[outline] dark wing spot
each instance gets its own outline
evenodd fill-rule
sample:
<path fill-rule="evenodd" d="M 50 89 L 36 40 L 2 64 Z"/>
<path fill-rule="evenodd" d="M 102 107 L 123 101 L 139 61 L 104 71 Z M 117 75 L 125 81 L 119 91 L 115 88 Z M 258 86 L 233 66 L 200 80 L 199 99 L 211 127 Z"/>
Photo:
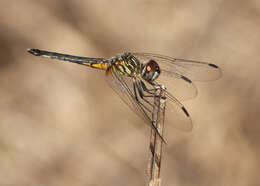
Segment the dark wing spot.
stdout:
<path fill-rule="evenodd" d="M 189 83 L 192 83 L 192 81 L 186 77 L 185 76 L 181 76 L 181 78 Z"/>
<path fill-rule="evenodd" d="M 219 68 L 217 65 L 213 64 L 209 63 L 211 64 L 207 64 L 210 66 L 215 68 Z"/>
<path fill-rule="evenodd" d="M 190 116 L 188 112 L 185 108 L 186 107 L 182 107 L 182 109 L 188 118 Z"/>

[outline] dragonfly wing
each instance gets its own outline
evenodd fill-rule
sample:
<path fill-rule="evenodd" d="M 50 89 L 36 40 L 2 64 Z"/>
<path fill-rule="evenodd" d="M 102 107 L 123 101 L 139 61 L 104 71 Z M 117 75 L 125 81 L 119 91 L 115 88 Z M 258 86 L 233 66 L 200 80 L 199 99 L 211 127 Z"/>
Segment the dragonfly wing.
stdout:
<path fill-rule="evenodd" d="M 165 120 L 166 126 L 173 126 L 173 127 L 183 131 L 191 131 L 193 127 L 191 118 L 188 112 L 182 103 L 177 100 L 176 98 L 167 91 L 166 92 L 166 103 L 165 116 Z"/>
<path fill-rule="evenodd" d="M 141 103 L 145 105 L 142 105 L 136 100 L 135 95 L 133 83 L 133 79 L 132 78 L 127 76 L 111 70 L 111 71 L 107 76 L 106 80 L 109 85 L 119 96 L 128 106 L 132 111 L 145 121 L 146 124 L 153 127 L 152 120 L 152 109 L 151 105 L 150 107 L 145 103 Z"/>
<path fill-rule="evenodd" d="M 127 76 L 122 74 L 119 72 L 111 70 L 107 75 L 107 81 L 110 86 L 119 96 L 129 107 L 129 108 L 141 118 L 154 130 L 164 143 L 166 143 L 166 142 L 157 129 L 154 125 L 152 119 L 153 99 L 153 97 L 148 98 L 146 103 L 142 98 L 141 100 L 137 93 L 135 93 L 134 82 L 133 78 Z M 138 100 L 137 102 L 136 96 L 138 96 Z"/>
<path fill-rule="evenodd" d="M 195 98 L 197 95 L 197 89 L 192 80 L 199 81 L 208 81 L 212 80 L 217 79 L 221 76 L 221 72 L 220 68 L 213 64 L 204 62 L 190 60 L 180 59 L 170 57 L 156 54 L 146 53 L 133 53 L 134 56 L 143 63 L 147 63 L 151 59 L 155 61 L 160 65 L 161 73 L 157 80 L 161 84 L 165 85 L 168 91 L 173 93 L 175 97 L 179 100 L 185 100 Z"/>
<path fill-rule="evenodd" d="M 133 84 L 133 79 L 129 77 L 113 71 L 112 71 L 106 78 L 109 85 L 129 107 L 132 111 L 145 121 L 150 127 L 154 128 L 152 121 L 153 97 L 147 98 L 145 99 L 150 103 L 144 102 L 139 96 L 139 103 L 136 99 Z M 168 92 L 166 90 L 166 98 L 167 96 L 166 102 L 165 119 L 166 125 L 173 125 L 173 127 L 179 129 L 183 131 L 192 131 L 192 122 L 190 117 L 187 111 L 183 105 L 173 96 Z M 147 82 L 146 84 L 147 88 L 151 88 Z"/>
<path fill-rule="evenodd" d="M 165 70 L 170 72 L 174 72 L 180 75 L 182 75 L 194 81 L 211 81 L 220 78 L 222 73 L 220 68 L 216 65 L 212 63 L 203 62 L 199 61 L 183 59 L 175 58 L 167 56 L 157 54 L 147 53 L 133 53 L 137 58 L 146 61 L 145 63 L 151 59 L 155 60 L 159 65 L 162 70 Z"/>
<path fill-rule="evenodd" d="M 185 100 L 191 99 L 196 97 L 198 92 L 197 89 L 197 88 L 191 80 L 185 76 L 179 74 L 174 72 L 165 70 L 161 70 L 161 74 L 156 81 L 160 84 L 165 85 L 168 91 L 172 93 L 177 99 L 182 101 Z"/>

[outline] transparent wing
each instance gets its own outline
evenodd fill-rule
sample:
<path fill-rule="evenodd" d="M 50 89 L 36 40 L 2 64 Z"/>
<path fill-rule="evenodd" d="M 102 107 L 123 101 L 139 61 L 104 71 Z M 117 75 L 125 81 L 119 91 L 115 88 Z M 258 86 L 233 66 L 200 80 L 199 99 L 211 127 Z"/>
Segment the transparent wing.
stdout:
<path fill-rule="evenodd" d="M 154 103 L 150 101 L 153 99 L 147 100 L 151 103 L 149 104 L 140 100 L 140 103 L 136 101 L 134 89 L 133 80 L 132 78 L 121 74 L 111 70 L 111 71 L 107 76 L 107 82 L 109 85 L 118 95 L 129 107 L 132 111 L 145 121 L 145 123 L 149 125 L 150 127 L 154 128 L 154 126 L 152 123 L 152 111 L 153 107 L 150 104 Z"/>
<path fill-rule="evenodd" d="M 159 64 L 161 71 L 161 73 L 158 79 L 158 82 L 165 85 L 167 87 L 168 91 L 173 93 L 175 97 L 179 100 L 185 100 L 193 98 L 197 96 L 197 91 L 196 87 L 192 81 L 210 81 L 218 79 L 221 75 L 221 69 L 214 64 L 205 62 L 190 60 L 174 58 L 157 54 L 145 53 L 133 53 L 133 55 L 143 63 L 147 63 L 151 59 L 155 60 Z"/>
<path fill-rule="evenodd" d="M 145 97 L 145 101 L 139 97 L 138 98 L 139 102 L 136 101 L 134 89 L 133 84 L 133 79 L 127 76 L 118 73 L 113 71 L 107 76 L 107 81 L 110 86 L 128 106 L 135 113 L 141 118 L 151 127 L 154 128 L 152 121 L 152 114 L 154 99 L 153 97 Z M 183 105 L 175 98 L 171 94 L 167 92 L 166 96 L 167 98 L 166 102 L 165 119 L 166 125 L 171 125 L 175 128 L 186 131 L 190 131 L 192 128 L 192 122 L 190 117 L 187 111 Z M 153 87 L 149 84 L 144 82 L 148 89 L 153 89 Z"/>
<path fill-rule="evenodd" d="M 161 84 L 165 85 L 168 91 L 172 93 L 177 99 L 182 101 L 185 100 L 191 99 L 196 97 L 198 93 L 197 88 L 191 80 L 185 76 L 179 74 L 175 72 L 165 70 L 161 70 L 161 73 L 158 79 L 157 80 L 158 83 Z"/>
<path fill-rule="evenodd" d="M 185 76 L 192 80 L 197 81 L 209 81 L 218 79 L 221 75 L 221 70 L 217 65 L 210 63 L 198 61 L 184 59 L 180 59 L 162 55 L 149 53 L 132 53 L 138 58 L 143 59 L 147 61 L 147 60 L 154 59 L 159 65 L 162 70 L 165 70 L 170 72 L 174 72 L 181 75 Z"/>
<path fill-rule="evenodd" d="M 183 131 L 191 131 L 193 127 L 191 118 L 188 112 L 182 103 L 181 103 L 172 95 L 167 91 L 166 92 L 166 103 L 165 118 L 165 122 L 166 126 L 174 127 Z"/>

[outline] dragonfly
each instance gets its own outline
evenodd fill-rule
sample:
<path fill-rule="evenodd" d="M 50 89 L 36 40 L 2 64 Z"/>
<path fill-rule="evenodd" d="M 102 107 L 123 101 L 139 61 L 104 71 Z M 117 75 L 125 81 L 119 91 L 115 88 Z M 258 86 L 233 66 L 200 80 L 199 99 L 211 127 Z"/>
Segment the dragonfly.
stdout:
<path fill-rule="evenodd" d="M 172 123 L 174 127 L 184 131 L 191 131 L 193 127 L 192 121 L 190 115 L 187 110 L 181 102 L 196 97 L 198 93 L 197 88 L 193 81 L 210 81 L 215 80 L 221 77 L 221 69 L 216 65 L 212 63 L 176 58 L 158 54 L 148 53 L 128 52 L 109 58 L 99 58 L 83 57 L 59 53 L 36 49 L 28 49 L 29 53 L 35 56 L 40 56 L 63 61 L 75 63 L 97 69 L 105 71 L 107 83 L 129 107 L 132 111 L 145 121 L 160 137 L 165 142 L 164 138 L 161 136 L 153 122 L 153 118 L 154 99 L 156 86 L 164 85 L 166 87 L 165 94 L 166 98 L 165 119 L 164 119 L 166 123 Z"/>

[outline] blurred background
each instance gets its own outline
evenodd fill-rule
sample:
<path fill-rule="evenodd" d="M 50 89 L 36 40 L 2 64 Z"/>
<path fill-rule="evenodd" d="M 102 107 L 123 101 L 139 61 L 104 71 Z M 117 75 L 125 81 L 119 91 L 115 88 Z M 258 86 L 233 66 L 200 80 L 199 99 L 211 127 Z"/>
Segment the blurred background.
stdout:
<path fill-rule="evenodd" d="M 104 73 L 75 64 L 63 63 L 30 55 L 26 52 L 27 48 L 37 48 L 76 55 L 94 57 L 109 57 L 127 51 L 150 52 L 181 58 L 208 61 L 216 64 L 222 68 L 223 73 L 222 78 L 217 81 L 205 83 L 200 82 L 196 83 L 199 93 L 196 99 L 183 102 L 192 116 L 194 128 L 190 134 L 170 128 L 166 132 L 168 144 L 164 149 L 162 168 L 162 185 L 191 186 L 256 186 L 260 184 L 259 172 L 260 168 L 259 132 L 260 88 L 258 80 L 260 67 L 259 53 L 260 41 L 260 2 L 256 0 L 247 1 L 239 0 L 185 1 L 177 0 L 107 1 L 31 0 L 9 1 L 2 0 L 0 10 L 0 166 L 0 186 L 27 186 L 53 186 L 86 185 L 91 186 L 104 185 L 108 186 L 123 185 L 145 185 L 149 152 L 149 141 L 150 129 L 122 103 L 106 82 Z"/>

